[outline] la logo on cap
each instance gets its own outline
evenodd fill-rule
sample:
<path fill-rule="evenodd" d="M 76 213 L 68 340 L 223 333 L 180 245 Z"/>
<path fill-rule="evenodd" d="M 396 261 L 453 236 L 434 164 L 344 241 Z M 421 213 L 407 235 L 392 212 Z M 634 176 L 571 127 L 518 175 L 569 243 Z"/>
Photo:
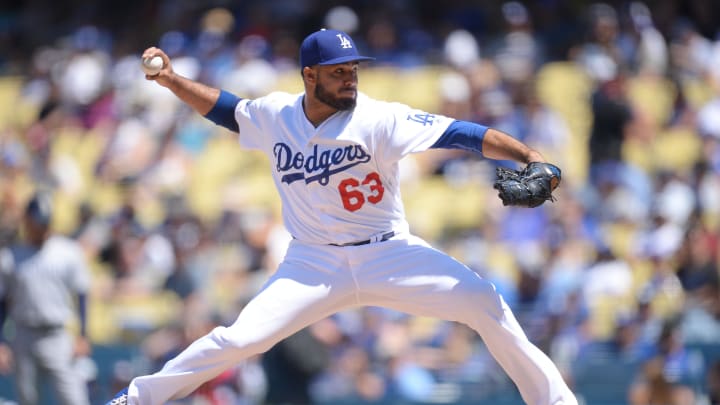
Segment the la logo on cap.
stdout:
<path fill-rule="evenodd" d="M 352 44 L 349 39 L 341 34 L 337 34 L 336 36 L 340 39 L 340 46 L 344 49 L 352 48 Z"/>
<path fill-rule="evenodd" d="M 372 60 L 375 58 L 359 55 L 350 35 L 342 31 L 321 29 L 307 36 L 303 41 L 300 48 L 300 64 L 304 67 L 318 65 L 329 65 L 368 60 Z"/>

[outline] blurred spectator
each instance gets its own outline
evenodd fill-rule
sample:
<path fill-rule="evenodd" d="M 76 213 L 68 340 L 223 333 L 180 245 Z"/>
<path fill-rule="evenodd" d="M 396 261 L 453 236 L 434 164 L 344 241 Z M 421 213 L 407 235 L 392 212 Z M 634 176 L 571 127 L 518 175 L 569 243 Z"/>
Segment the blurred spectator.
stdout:
<path fill-rule="evenodd" d="M 623 161 L 622 150 L 623 142 L 629 135 L 630 127 L 635 117 L 632 107 L 627 99 L 625 75 L 621 74 L 611 77 L 599 83 L 592 95 L 591 104 L 593 119 L 589 142 L 590 154 L 590 163 L 594 170 L 599 170 L 598 165 L 605 163 L 618 163 Z"/>
<path fill-rule="evenodd" d="M 571 134 L 566 120 L 556 111 L 543 102 L 538 95 L 537 83 L 531 79 L 521 82 L 516 82 L 511 88 L 511 93 L 513 108 L 508 114 L 498 120 L 495 125 L 499 128 L 510 133 L 516 134 L 517 138 L 541 151 L 546 158 L 555 162 L 562 167 L 567 161 L 563 152 L 570 141 Z"/>
<path fill-rule="evenodd" d="M 338 353 L 323 374 L 316 379 L 312 387 L 312 398 L 319 403 L 335 403 L 341 401 L 356 401 L 362 403 L 374 403 L 379 402 L 386 398 L 387 392 L 386 382 L 381 374 L 373 369 L 373 364 L 367 353 L 357 346 L 348 346 Z"/>
<path fill-rule="evenodd" d="M 107 264 L 116 280 L 115 294 L 123 294 L 133 292 L 140 294 L 147 291 L 147 287 L 132 282 L 137 262 L 140 258 L 137 254 L 141 249 L 142 239 L 144 235 L 144 230 L 141 224 L 137 221 L 135 208 L 129 205 L 125 205 L 115 214 L 111 220 L 110 236 L 106 244 L 99 253 L 100 262 Z"/>
<path fill-rule="evenodd" d="M 264 402 L 269 405 L 301 405 L 311 403 L 309 388 L 313 379 L 324 369 L 328 366 L 329 355 L 328 350 L 323 339 L 327 337 L 333 340 L 332 336 L 322 336 L 322 328 L 314 325 L 300 331 L 280 342 L 263 355 L 262 363 L 269 380 L 268 391 Z"/>
<path fill-rule="evenodd" d="M 36 120 L 28 129 L 26 133 L 26 143 L 32 159 L 31 175 L 36 184 L 52 187 L 57 185 L 50 164 L 52 138 L 62 126 L 66 117 L 66 113 L 61 105 L 53 100 L 49 100 L 44 103 L 40 109 Z"/>
<path fill-rule="evenodd" d="M 331 318 L 320 321 L 311 327 L 317 336 L 321 336 L 329 356 L 327 366 L 319 373 L 314 378 L 310 389 L 312 400 L 318 403 L 335 403 L 347 400 L 363 403 L 374 403 L 389 398 L 388 388 L 381 362 L 375 358 L 373 341 L 379 337 L 376 335 L 379 331 L 372 322 L 379 321 L 381 317 L 379 313 L 372 310 L 359 309 L 360 314 L 353 311 L 336 315 L 336 319 Z M 342 317 L 354 318 L 354 314 L 365 317 L 365 325 L 341 326 L 349 321 L 342 321 Z M 354 328 L 359 329 L 353 333 Z"/>
<path fill-rule="evenodd" d="M 351 35 L 357 31 L 359 24 L 359 19 L 357 13 L 352 8 L 345 6 L 336 6 L 327 11 L 324 18 L 325 27 L 329 29 L 333 29 L 346 32 Z"/>
<path fill-rule="evenodd" d="M 444 42 L 443 47 L 445 61 L 452 67 L 461 71 L 465 71 L 480 61 L 480 47 L 474 36 L 466 30 L 458 29 L 449 33 Z"/>
<path fill-rule="evenodd" d="M 54 78 L 57 80 L 60 98 L 63 102 L 81 109 L 88 107 L 100 97 L 106 88 L 107 73 L 110 63 L 103 39 L 103 34 L 99 28 L 89 25 L 78 28 L 73 34 L 70 46 L 71 55 L 65 60 Z"/>
<path fill-rule="evenodd" d="M 682 385 L 668 379 L 664 373 L 662 359 L 656 358 L 647 362 L 642 366 L 641 373 L 638 380 L 631 387 L 628 397 L 628 401 L 630 405 L 647 405 L 658 404 L 681 405 L 694 405 L 696 399 L 694 393 L 690 387 Z"/>
<path fill-rule="evenodd" d="M 653 302 L 655 292 L 651 287 L 645 286 L 639 292 L 636 301 L 635 321 L 637 322 L 638 330 L 638 338 L 644 346 L 650 345 L 657 341 L 663 328 L 663 325 L 665 320 L 664 316 L 654 309 Z"/>
<path fill-rule="evenodd" d="M 605 303 L 612 302 L 616 303 L 624 301 L 627 297 L 631 295 L 632 281 L 633 276 L 631 267 L 626 261 L 616 256 L 609 247 L 604 246 L 599 248 L 598 255 L 595 261 L 584 271 L 583 290 L 583 295 L 591 310 L 598 308 Z"/>
<path fill-rule="evenodd" d="M 234 65 L 227 74 L 219 81 L 219 85 L 237 93 L 245 95 L 250 98 L 258 97 L 271 91 L 275 88 L 277 80 L 277 73 L 273 65 L 268 61 L 269 43 L 265 38 L 257 35 L 250 35 L 243 38 L 239 43 L 235 51 L 235 58 Z"/>
<path fill-rule="evenodd" d="M 692 289 L 692 291 L 688 296 L 688 302 L 682 314 L 681 329 L 684 339 L 688 343 L 713 344 L 720 341 L 720 284 L 718 280 L 718 276 L 716 270 L 710 276 L 710 278 Z"/>
<path fill-rule="evenodd" d="M 592 80 L 599 83 L 611 81 L 628 68 L 628 62 L 625 58 L 619 43 L 620 35 L 620 24 L 616 9 L 607 3 L 594 3 L 587 8 L 586 22 L 587 36 L 585 40 L 575 52 L 574 57 L 580 65 L 587 73 Z"/>
<path fill-rule="evenodd" d="M 636 362 L 641 356 L 645 343 L 642 339 L 640 327 L 639 319 L 631 315 L 622 314 L 617 317 L 614 330 L 613 335 L 609 343 L 609 347 L 611 352 L 610 359 L 619 359 L 625 362 Z"/>
<path fill-rule="evenodd" d="M 649 348 L 644 357 L 644 362 L 636 379 L 631 386 L 628 399 L 630 404 L 637 405 L 663 403 L 682 405 L 690 405 L 695 403 L 695 394 L 691 387 L 698 377 L 697 372 L 690 359 L 689 353 L 685 348 L 677 323 L 671 320 L 665 324 L 655 345 Z"/>
<path fill-rule="evenodd" d="M 631 32 L 629 36 L 635 37 L 634 44 L 630 46 L 633 52 L 635 60 L 632 61 L 632 66 L 637 75 L 648 75 L 656 77 L 660 77 L 666 73 L 669 62 L 669 54 L 667 42 L 660 31 L 655 26 L 650 8 L 644 3 L 640 1 L 634 1 L 629 4 L 629 8 L 628 12 L 632 28 Z"/>
<path fill-rule="evenodd" d="M 701 106 L 697 114 L 697 129 L 703 141 L 703 147 L 704 157 L 707 163 L 717 175 L 720 171 L 720 86 L 713 88 L 714 93 L 712 98 Z"/>
<path fill-rule="evenodd" d="M 528 82 L 545 60 L 543 45 L 534 31 L 532 17 L 526 7 L 518 1 L 509 1 L 502 4 L 501 9 L 505 31 L 499 39 L 488 51 L 499 68 L 504 80 L 511 84 Z"/>
<path fill-rule="evenodd" d="M 683 288 L 687 291 L 691 292 L 706 285 L 710 286 L 717 282 L 719 264 L 718 259 L 720 240 L 718 233 L 711 230 L 707 225 L 702 222 L 702 219 L 695 216 L 692 221 L 688 224 L 688 229 L 683 239 L 678 253 L 677 262 L 677 273 Z"/>
<path fill-rule="evenodd" d="M 706 381 L 708 388 L 708 396 L 709 404 L 714 405 L 720 404 L 720 361 L 716 359 L 710 366 L 707 374 Z"/>
<path fill-rule="evenodd" d="M 676 316 L 682 311 L 685 304 L 686 295 L 683 290 L 679 279 L 673 266 L 673 256 L 665 256 L 659 253 L 652 253 L 646 263 L 649 267 L 649 274 L 646 280 L 639 285 L 640 291 L 652 298 L 653 309 L 656 316 L 660 316 L 664 319 L 671 319 Z"/>
<path fill-rule="evenodd" d="M 589 310 L 583 301 L 580 291 L 575 290 L 564 296 L 554 303 L 547 317 L 547 338 L 549 342 L 547 349 L 552 359 L 558 366 L 563 376 L 572 387 L 575 382 L 575 367 L 587 347 L 595 341 L 592 329 L 591 319 Z"/>
<path fill-rule="evenodd" d="M 712 42 L 698 32 L 693 22 L 687 18 L 681 17 L 674 22 L 670 37 L 669 52 L 671 67 L 674 72 L 678 77 L 681 83 L 685 84 L 693 80 L 701 80 L 705 76 L 712 50 Z"/>
<path fill-rule="evenodd" d="M 203 61 L 202 66 L 202 73 L 198 76 L 212 83 L 218 83 L 227 74 L 231 71 L 233 63 L 233 58 L 231 49 L 232 45 L 229 40 L 229 36 L 234 29 L 236 21 L 234 16 L 227 8 L 221 7 L 216 7 L 205 11 L 201 17 L 200 31 L 196 39 L 194 54 L 198 59 Z"/>

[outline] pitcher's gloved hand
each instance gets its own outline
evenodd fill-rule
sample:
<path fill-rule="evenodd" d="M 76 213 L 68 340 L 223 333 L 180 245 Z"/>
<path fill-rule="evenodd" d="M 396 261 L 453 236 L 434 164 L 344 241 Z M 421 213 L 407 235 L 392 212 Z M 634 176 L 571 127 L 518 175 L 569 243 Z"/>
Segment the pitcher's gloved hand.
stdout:
<path fill-rule="evenodd" d="M 498 167 L 496 170 L 497 177 L 493 187 L 499 192 L 498 196 L 503 201 L 503 205 L 510 206 L 536 207 L 549 200 L 554 201 L 552 193 L 560 183 L 561 179 L 561 170 L 553 164 L 540 162 L 531 162 L 524 169 L 519 171 L 506 168 Z"/>

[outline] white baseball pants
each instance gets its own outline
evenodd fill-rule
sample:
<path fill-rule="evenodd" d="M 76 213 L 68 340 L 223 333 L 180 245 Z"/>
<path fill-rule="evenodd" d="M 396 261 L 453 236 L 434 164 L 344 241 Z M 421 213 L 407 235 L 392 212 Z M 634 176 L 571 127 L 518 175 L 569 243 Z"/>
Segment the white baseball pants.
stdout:
<path fill-rule="evenodd" d="M 135 378 L 129 388 L 129 405 L 160 405 L 169 400 L 187 396 L 204 382 L 253 355 L 267 351 L 277 342 L 313 323 L 339 311 L 359 306 L 380 306 L 419 316 L 427 316 L 464 323 L 479 333 L 492 354 L 517 386 L 525 402 L 530 405 L 576 405 L 577 401 L 548 357 L 528 340 L 508 307 L 491 284 L 464 265 L 446 254 L 432 248 L 421 239 L 411 235 L 397 235 L 392 239 L 384 242 L 348 247 L 312 245 L 293 240 L 282 263 L 261 290 L 240 313 L 236 321 L 230 327 L 218 327 L 193 343 L 155 374 Z"/>

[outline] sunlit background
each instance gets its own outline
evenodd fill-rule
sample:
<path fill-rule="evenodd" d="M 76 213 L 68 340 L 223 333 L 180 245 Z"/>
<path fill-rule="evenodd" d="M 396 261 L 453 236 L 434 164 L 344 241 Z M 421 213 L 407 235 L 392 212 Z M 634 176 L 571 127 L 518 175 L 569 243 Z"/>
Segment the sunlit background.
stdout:
<path fill-rule="evenodd" d="M 229 324 L 282 258 L 289 237 L 279 221 L 279 204 L 265 157 L 239 147 L 233 134 L 192 112 L 165 89 L 145 80 L 139 67 L 141 51 L 151 45 L 165 49 L 178 73 L 251 99 L 275 90 L 302 91 L 297 55 L 303 37 L 324 26 L 350 32 L 360 51 L 378 59 L 361 67 L 359 88 L 369 95 L 501 129 L 531 145 L 564 170 L 557 201 L 532 210 L 503 207 L 491 187 L 496 163 L 459 151 L 433 151 L 408 157 L 402 163 L 403 194 L 412 231 L 493 281 L 518 316 L 530 339 L 552 357 L 583 404 L 651 404 L 650 396 L 674 404 L 720 404 L 720 298 L 718 290 L 720 246 L 720 3 L 710 0 L 613 1 L 609 2 L 542 0 L 536 2 L 368 0 L 147 1 L 15 0 L 0 5 L 0 247 L 23 238 L 19 223 L 26 200 L 37 190 L 51 190 L 55 206 L 53 230 L 76 239 L 83 247 L 92 272 L 88 327 L 94 351 L 76 363 L 88 380 L 92 404 L 101 404 L 133 377 L 154 371 L 190 342 L 218 324 Z M 466 326 L 371 308 L 340 313 L 309 328 L 208 383 L 181 404 L 422 404 L 439 403 L 520 404 L 519 394 L 474 332 Z M 0 376 L 0 404 L 14 403 L 13 375 Z M 55 404 L 45 386 L 42 404 Z M 12 322 L 5 323 L 5 335 L 12 338 Z"/>

